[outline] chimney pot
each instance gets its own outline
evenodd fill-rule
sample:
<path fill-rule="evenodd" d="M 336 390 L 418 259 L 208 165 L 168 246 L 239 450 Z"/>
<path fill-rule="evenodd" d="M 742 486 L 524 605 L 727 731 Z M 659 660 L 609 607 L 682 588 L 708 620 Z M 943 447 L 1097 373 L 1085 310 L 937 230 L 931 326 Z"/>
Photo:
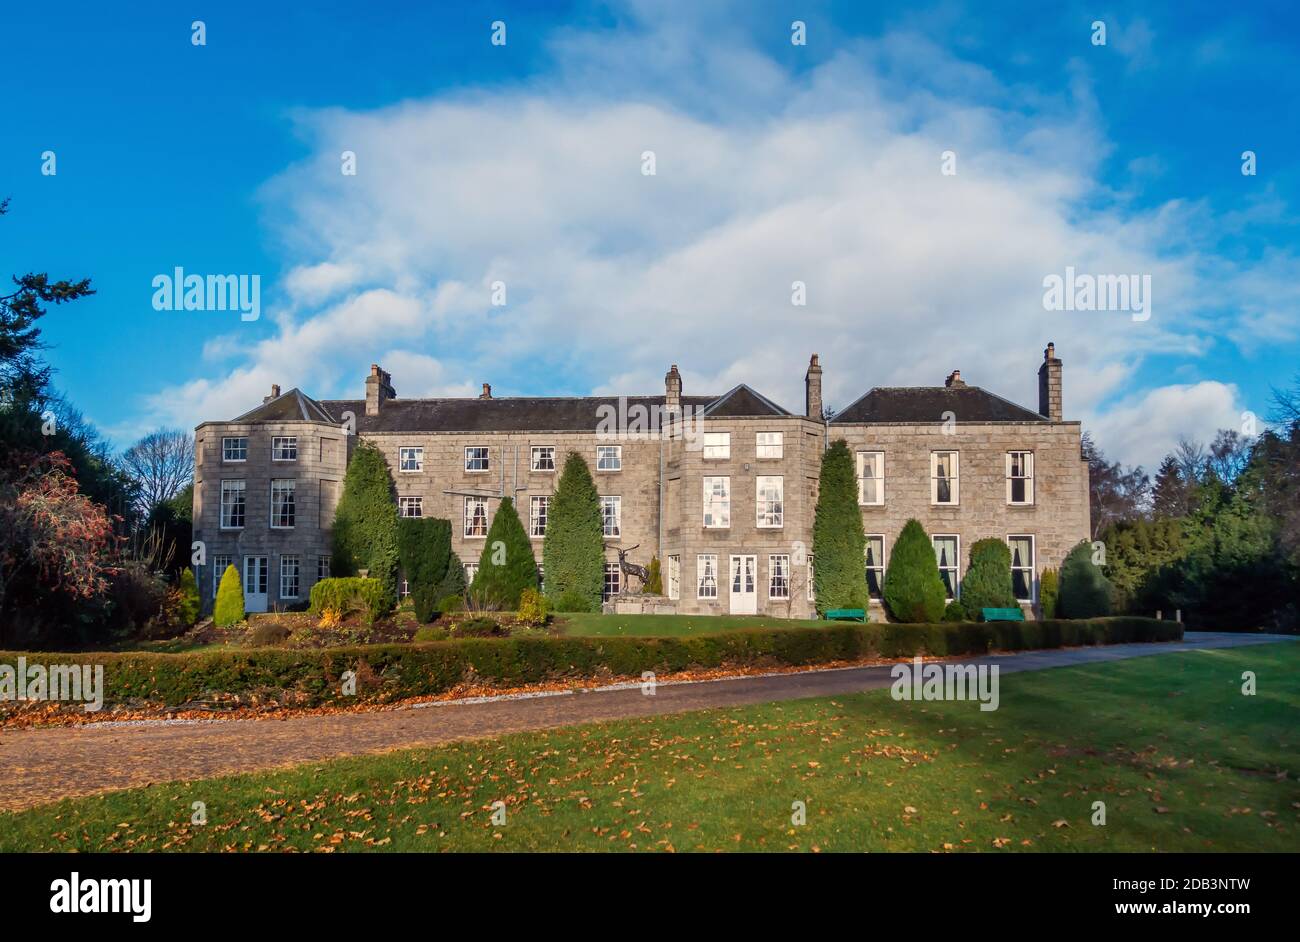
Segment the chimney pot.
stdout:
<path fill-rule="evenodd" d="M 366 414 L 370 416 L 377 415 L 384 401 L 395 398 L 395 392 L 391 384 L 391 376 L 376 364 L 372 364 L 370 374 L 366 380 Z"/>
<path fill-rule="evenodd" d="M 482 399 L 491 399 L 492 396 L 490 384 L 486 382 L 482 384 L 482 391 L 479 398 Z"/>
<path fill-rule="evenodd" d="M 822 369 L 819 362 L 819 356 L 815 353 L 810 356 L 809 366 L 805 377 L 806 397 L 806 416 L 811 419 L 823 421 L 822 380 Z"/>
<path fill-rule="evenodd" d="M 961 377 L 960 370 L 955 370 L 945 379 L 945 386 L 949 388 L 957 388 L 966 386 Z"/>
<path fill-rule="evenodd" d="M 1059 422 L 1063 420 L 1062 388 L 1062 362 L 1056 356 L 1054 343 L 1049 342 L 1044 352 L 1044 360 L 1039 369 L 1039 413 L 1050 421 Z"/>
<path fill-rule="evenodd" d="M 665 377 L 665 397 L 664 406 L 666 411 L 677 412 L 681 410 L 682 379 L 676 364 L 672 365 Z"/>

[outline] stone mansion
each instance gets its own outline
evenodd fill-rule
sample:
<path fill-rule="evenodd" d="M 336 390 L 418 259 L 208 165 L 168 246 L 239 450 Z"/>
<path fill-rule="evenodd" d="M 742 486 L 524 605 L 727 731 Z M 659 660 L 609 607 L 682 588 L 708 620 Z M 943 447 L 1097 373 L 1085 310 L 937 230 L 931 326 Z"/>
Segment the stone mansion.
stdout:
<path fill-rule="evenodd" d="M 959 595 L 970 544 L 987 536 L 1006 540 L 1012 551 L 1013 583 L 1027 613 L 1034 612 L 1040 572 L 1060 565 L 1070 548 L 1089 534 L 1088 474 L 1081 453 L 1081 423 L 1062 420 L 1061 363 L 1049 343 L 1040 368 L 1037 412 L 965 383 L 955 370 L 940 387 L 873 388 L 827 420 L 822 406 L 822 367 L 814 354 L 807 369 L 805 409 L 796 415 L 744 384 L 720 395 L 687 396 L 676 365 L 668 371 L 661 395 L 621 397 L 493 397 L 488 384 L 477 398 L 398 399 L 388 372 L 372 365 L 362 400 L 322 401 L 274 386 L 261 405 L 232 420 L 203 422 L 196 428 L 194 539 L 204 543 L 207 563 L 196 571 L 207 610 L 223 569 L 233 563 L 241 573 L 249 612 L 304 603 L 314 582 L 330 574 L 330 530 L 350 453 L 358 435 L 377 445 L 388 459 L 399 515 L 444 517 L 452 520 L 453 548 L 471 577 L 501 497 L 513 497 L 540 564 L 549 502 L 567 452 L 586 458 L 600 494 L 606 541 L 606 596 L 625 590 L 617 561 L 619 547 L 642 566 L 659 556 L 665 593 L 682 613 L 761 613 L 799 618 L 812 615 L 812 532 L 821 457 L 830 440 L 845 439 L 856 457 L 860 508 L 867 540 L 864 577 L 869 583 L 874 620 L 884 618 L 879 599 L 891 545 L 908 518 L 918 518 L 930 535 L 950 595 Z"/>

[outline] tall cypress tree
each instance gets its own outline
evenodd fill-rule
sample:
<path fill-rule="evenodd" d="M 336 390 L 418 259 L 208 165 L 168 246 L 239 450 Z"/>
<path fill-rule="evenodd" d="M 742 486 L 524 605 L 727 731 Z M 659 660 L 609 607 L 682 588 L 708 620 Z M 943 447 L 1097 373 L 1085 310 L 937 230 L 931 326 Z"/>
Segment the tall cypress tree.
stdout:
<path fill-rule="evenodd" d="M 822 613 L 834 609 L 866 609 L 869 602 L 865 573 L 865 537 L 858 497 L 853 458 L 845 440 L 834 441 L 823 457 L 813 531 L 814 583 L 817 610 Z"/>
<path fill-rule="evenodd" d="M 373 443 L 359 441 L 349 462 L 333 526 L 333 553 L 332 566 L 336 575 L 355 575 L 359 569 L 368 569 L 370 577 L 382 580 L 390 599 L 396 599 L 398 563 L 397 514 L 390 474 L 382 453 Z"/>
<path fill-rule="evenodd" d="M 504 610 L 517 610 L 521 593 L 526 589 L 537 589 L 538 573 L 529 538 L 523 527 L 511 497 L 503 497 L 494 517 L 479 560 L 479 567 L 469 590 L 471 597 L 487 607 Z"/>
<path fill-rule="evenodd" d="M 603 526 L 597 490 L 586 462 L 579 454 L 570 452 L 549 505 L 543 548 L 543 564 L 547 597 L 555 610 L 599 611 L 604 581 L 604 549 Z"/>

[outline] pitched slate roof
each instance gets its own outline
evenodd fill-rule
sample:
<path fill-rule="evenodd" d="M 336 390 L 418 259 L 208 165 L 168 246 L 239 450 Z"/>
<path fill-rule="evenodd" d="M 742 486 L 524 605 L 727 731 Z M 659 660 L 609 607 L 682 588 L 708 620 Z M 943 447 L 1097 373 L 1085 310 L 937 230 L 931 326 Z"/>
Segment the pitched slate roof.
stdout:
<path fill-rule="evenodd" d="M 234 419 L 238 423 L 250 423 L 296 421 L 317 421 L 336 424 L 337 420 L 318 402 L 302 393 L 297 387 Z"/>
<path fill-rule="evenodd" d="M 1045 417 L 976 386 L 951 387 L 875 387 L 832 418 L 831 425 L 898 422 L 905 423 L 943 422 L 945 412 L 952 412 L 958 422 L 1048 422 Z"/>
<path fill-rule="evenodd" d="M 763 396 L 743 382 L 713 401 L 704 408 L 705 417 L 727 417 L 778 416 L 791 416 L 790 412 Z"/>

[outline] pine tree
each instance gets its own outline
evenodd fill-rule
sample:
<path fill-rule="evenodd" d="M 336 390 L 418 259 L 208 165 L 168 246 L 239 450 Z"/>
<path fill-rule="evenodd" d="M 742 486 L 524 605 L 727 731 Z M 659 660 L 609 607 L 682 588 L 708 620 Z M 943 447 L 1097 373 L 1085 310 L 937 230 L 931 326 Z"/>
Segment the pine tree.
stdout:
<path fill-rule="evenodd" d="M 867 609 L 868 601 L 865 567 L 865 536 L 858 501 L 857 484 L 853 459 L 846 442 L 842 439 L 834 442 L 823 456 L 813 530 L 814 582 L 816 605 L 819 612 L 836 609 Z"/>
<path fill-rule="evenodd" d="M 969 567 L 961 587 L 963 608 L 970 618 L 978 619 L 983 608 L 1000 608 L 1011 609 L 1019 607 L 1012 586 L 1010 549 L 1005 542 L 996 538 L 978 540 L 971 546 Z"/>
<path fill-rule="evenodd" d="M 214 607 L 214 623 L 219 627 L 228 627 L 243 621 L 245 617 L 244 596 L 239 574 L 234 565 L 228 565 L 220 581 Z"/>
<path fill-rule="evenodd" d="M 1167 455 L 1161 463 L 1157 472 L 1152 493 L 1152 505 L 1155 517 L 1184 517 L 1189 511 L 1189 504 L 1190 489 L 1181 469 L 1179 460 L 1174 455 Z"/>
<path fill-rule="evenodd" d="M 356 445 L 345 475 L 343 490 L 336 512 L 333 529 L 333 567 L 336 575 L 355 575 L 362 569 L 368 570 L 369 577 L 382 580 L 389 598 L 396 599 L 399 558 L 397 534 L 397 514 L 388 467 L 381 451 L 372 443 L 361 441 Z"/>
<path fill-rule="evenodd" d="M 890 552 L 882 594 L 889 611 L 897 621 L 912 623 L 937 623 L 943 618 L 947 591 L 939 572 L 934 548 L 922 525 L 916 519 L 909 519 L 898 536 Z M 821 561 L 819 556 L 816 563 L 820 567 Z"/>
<path fill-rule="evenodd" d="M 603 526 L 597 490 L 586 462 L 579 454 L 570 452 L 549 505 L 543 552 L 546 595 L 554 610 L 596 611 L 600 607 L 604 576 L 604 549 Z"/>
<path fill-rule="evenodd" d="M 1060 582 L 1057 610 L 1058 617 L 1077 619 L 1100 617 L 1110 615 L 1113 607 L 1113 588 L 1102 571 L 1102 567 L 1092 562 L 1092 546 L 1086 541 L 1081 541 L 1068 555 L 1060 570 Z"/>
<path fill-rule="evenodd" d="M 521 593 L 526 589 L 536 589 L 538 585 L 538 573 L 529 537 L 525 531 L 510 497 L 503 497 L 494 516 L 480 557 L 478 570 L 469 590 L 471 597 L 487 608 L 512 611 L 517 611 Z"/>

